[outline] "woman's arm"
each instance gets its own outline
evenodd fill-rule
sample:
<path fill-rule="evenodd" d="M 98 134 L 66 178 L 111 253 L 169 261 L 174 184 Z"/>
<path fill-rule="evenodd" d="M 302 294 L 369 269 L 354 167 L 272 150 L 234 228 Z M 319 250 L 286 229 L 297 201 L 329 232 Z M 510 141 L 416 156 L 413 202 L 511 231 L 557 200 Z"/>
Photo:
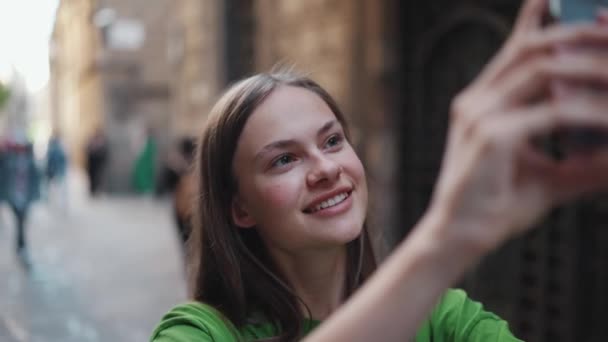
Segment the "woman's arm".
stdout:
<path fill-rule="evenodd" d="M 425 218 L 383 264 L 369 281 L 346 303 L 332 316 L 309 336 L 305 341 L 405 341 L 414 336 L 422 321 L 427 318 L 440 295 L 464 273 L 468 266 L 472 265 L 480 256 L 480 249 L 465 244 L 458 246 L 440 236 L 429 236 L 435 231 L 441 231 L 448 224 L 441 214 L 434 213 Z"/>
<path fill-rule="evenodd" d="M 592 126 L 608 130 L 608 97 L 605 93 L 557 99 L 551 97 L 551 87 L 555 82 L 600 84 L 608 87 L 608 58 L 606 54 L 578 51 L 565 58 L 552 53 L 556 46 L 590 44 L 608 48 L 608 28 L 592 24 L 543 28 L 542 23 L 547 4 L 545 0 L 528 0 L 524 6 L 509 41 L 472 85 L 453 101 L 447 149 L 431 206 L 424 218 L 363 287 L 333 315 L 308 337 L 307 341 L 405 341 L 413 337 L 422 321 L 426 318 L 442 293 L 485 255 L 508 239 L 528 229 L 555 205 L 590 192 L 608 188 L 608 153 L 604 150 L 590 151 L 555 161 L 530 144 L 534 138 L 546 135 L 561 127 Z"/>

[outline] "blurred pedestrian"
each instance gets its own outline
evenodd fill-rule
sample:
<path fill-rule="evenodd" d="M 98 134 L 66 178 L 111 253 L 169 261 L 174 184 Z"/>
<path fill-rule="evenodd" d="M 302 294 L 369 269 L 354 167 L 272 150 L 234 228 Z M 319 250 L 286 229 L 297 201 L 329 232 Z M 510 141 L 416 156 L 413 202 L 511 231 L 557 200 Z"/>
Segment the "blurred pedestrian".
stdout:
<path fill-rule="evenodd" d="M 144 194 L 153 194 L 156 187 L 156 171 L 157 145 L 156 140 L 151 132 L 147 133 L 145 142 L 137 158 L 133 169 L 132 180 L 133 187 L 137 193 Z"/>
<path fill-rule="evenodd" d="M 102 128 L 98 128 L 89 141 L 86 148 L 86 154 L 87 160 L 86 167 L 89 180 L 89 187 L 91 196 L 94 196 L 98 194 L 104 174 L 108 156 L 108 141 Z"/>
<path fill-rule="evenodd" d="M 16 239 L 15 246 L 17 254 L 23 261 L 28 262 L 26 231 L 26 222 L 31 204 L 40 197 L 40 175 L 35 163 L 32 144 L 28 141 L 17 141 L 9 141 L 6 150 L 4 171 L 6 178 L 5 186 L 6 200 L 15 216 L 16 222 Z"/>
<path fill-rule="evenodd" d="M 50 139 L 47 147 L 46 160 L 46 170 L 45 174 L 47 182 L 47 192 L 49 201 L 52 202 L 57 201 L 62 210 L 67 210 L 67 176 L 68 160 L 65 148 L 58 132 L 54 132 Z"/>
<path fill-rule="evenodd" d="M 176 187 L 182 173 L 185 169 L 187 165 L 186 161 L 184 159 L 181 147 L 182 140 L 180 139 L 174 148 L 170 149 L 162 163 L 160 173 L 158 180 L 157 191 L 159 195 L 167 193 L 173 193 Z M 187 139 L 193 139 L 189 138 L 184 138 Z"/>
<path fill-rule="evenodd" d="M 195 184 L 193 174 L 191 168 L 191 164 L 194 156 L 195 144 L 192 138 L 187 137 L 180 140 L 179 145 L 179 153 L 182 161 L 177 165 L 175 171 L 179 176 L 173 194 L 174 221 L 178 230 L 178 235 L 183 248 L 189 237 L 191 229 L 191 216 L 195 190 Z"/>
<path fill-rule="evenodd" d="M 4 139 L 0 139 L 0 206 L 6 201 L 7 197 L 8 184 L 7 173 L 8 149 L 8 142 Z"/>
<path fill-rule="evenodd" d="M 7 200 L 8 196 L 8 186 L 9 182 L 7 173 L 8 155 L 8 143 L 4 138 L 0 138 L 0 228 L 4 226 L 4 218 L 2 214 L 3 210 L 1 209 Z"/>

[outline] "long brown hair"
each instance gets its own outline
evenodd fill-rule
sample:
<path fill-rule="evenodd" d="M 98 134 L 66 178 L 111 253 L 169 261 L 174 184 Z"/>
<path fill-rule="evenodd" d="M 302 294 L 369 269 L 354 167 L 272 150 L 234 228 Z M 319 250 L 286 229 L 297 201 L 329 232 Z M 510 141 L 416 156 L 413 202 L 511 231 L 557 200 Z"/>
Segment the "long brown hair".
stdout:
<path fill-rule="evenodd" d="M 193 231 L 189 241 L 190 271 L 190 289 L 194 300 L 206 303 L 218 309 L 238 329 L 251 322 L 254 317 L 262 317 L 263 322 L 274 324 L 280 333 L 279 341 L 293 341 L 301 336 L 305 317 L 298 304 L 302 302 L 288 284 L 268 253 L 256 229 L 240 229 L 234 224 L 231 214 L 231 204 L 237 189 L 236 180 L 232 171 L 234 155 L 238 141 L 246 122 L 256 108 L 278 87 L 284 85 L 305 88 L 315 93 L 326 102 L 344 128 L 347 140 L 349 138 L 348 127 L 344 116 L 333 99 L 325 90 L 311 79 L 288 72 L 254 75 L 237 83 L 227 90 L 212 109 L 205 129 L 200 139 L 195 162 L 198 194 L 193 214 Z M 375 267 L 375 260 L 372 255 L 369 237 L 364 225 L 363 233 L 347 245 L 346 298 L 352 294 Z"/>

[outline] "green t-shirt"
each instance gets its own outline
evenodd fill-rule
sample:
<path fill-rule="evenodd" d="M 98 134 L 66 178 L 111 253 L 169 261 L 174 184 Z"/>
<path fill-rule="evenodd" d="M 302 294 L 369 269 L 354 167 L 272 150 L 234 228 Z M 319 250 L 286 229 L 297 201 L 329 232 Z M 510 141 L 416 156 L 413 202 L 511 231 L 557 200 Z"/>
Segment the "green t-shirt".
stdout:
<path fill-rule="evenodd" d="M 513 336 L 509 330 L 507 323 L 492 313 L 485 311 L 480 303 L 470 300 L 462 290 L 448 290 L 443 296 L 428 320 L 424 322 L 416 336 L 415 342 L 514 342 L 521 341 Z M 210 341 L 219 342 L 234 341 L 235 334 L 244 341 L 254 341 L 258 339 L 272 337 L 277 335 L 276 329 L 270 324 L 249 324 L 238 330 L 229 322 L 222 318 L 220 313 L 208 305 L 194 302 L 177 306 L 165 315 L 151 336 L 150 342 L 205 342 Z M 316 321 L 307 321 L 305 325 L 305 333 L 309 332 L 320 323 Z"/>

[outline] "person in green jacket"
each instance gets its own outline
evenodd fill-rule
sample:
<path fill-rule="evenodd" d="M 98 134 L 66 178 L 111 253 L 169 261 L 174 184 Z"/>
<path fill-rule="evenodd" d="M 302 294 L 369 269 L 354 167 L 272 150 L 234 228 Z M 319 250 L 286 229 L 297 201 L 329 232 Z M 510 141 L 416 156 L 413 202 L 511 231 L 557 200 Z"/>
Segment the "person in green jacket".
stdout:
<path fill-rule="evenodd" d="M 463 291 L 447 289 L 485 255 L 513 236 L 524 232 L 554 206 L 581 195 L 608 188 L 608 157 L 601 150 L 569 155 L 556 161 L 529 142 L 532 138 L 550 133 L 557 127 L 592 125 L 608 130 L 605 97 L 592 95 L 564 101 L 550 97 L 553 82 L 608 84 L 608 74 L 596 70 L 601 56 L 597 50 L 572 51 L 570 58 L 553 58 L 549 51 L 556 46 L 593 42 L 608 47 L 608 30 L 590 24 L 573 27 L 541 27 L 546 0 L 526 1 L 511 38 L 482 74 L 454 100 L 446 156 L 429 208 L 418 224 L 381 265 L 376 265 L 367 228 L 368 191 L 364 168 L 352 146 L 346 119 L 331 96 L 313 80 L 286 72 L 255 75 L 234 85 L 222 96 L 212 110 L 195 155 L 197 186 L 189 245 L 191 302 L 176 306 L 160 322 L 149 340 L 156 342 L 277 340 L 281 341 L 468 341 L 517 341 L 505 322 L 468 298 Z"/>
<path fill-rule="evenodd" d="M 132 178 L 133 185 L 137 193 L 142 194 L 151 194 L 154 192 L 156 185 L 156 180 L 155 167 L 157 155 L 157 144 L 152 133 L 147 133 L 146 140 L 136 160 L 133 171 Z"/>

